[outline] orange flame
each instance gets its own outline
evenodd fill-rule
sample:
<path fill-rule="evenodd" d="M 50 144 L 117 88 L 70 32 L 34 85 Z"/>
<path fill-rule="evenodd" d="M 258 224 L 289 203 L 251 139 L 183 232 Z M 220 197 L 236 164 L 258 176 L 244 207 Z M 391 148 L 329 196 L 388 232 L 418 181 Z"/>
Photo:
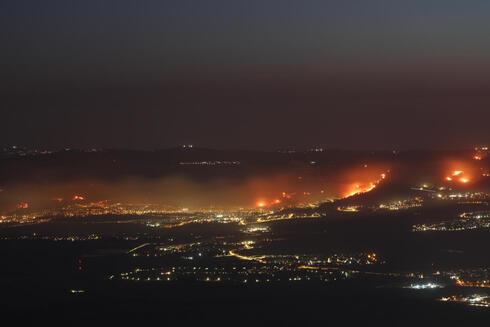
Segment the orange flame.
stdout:
<path fill-rule="evenodd" d="M 372 190 L 376 187 L 376 184 L 375 183 L 371 183 L 367 185 L 362 185 L 356 184 L 354 185 L 352 190 L 344 196 L 345 198 L 353 196 L 359 194 L 368 192 Z"/>
<path fill-rule="evenodd" d="M 368 184 L 362 184 L 356 183 L 352 185 L 351 190 L 344 195 L 344 198 L 350 197 L 358 194 L 365 193 L 372 191 L 377 185 L 387 177 L 386 173 L 382 173 L 381 175 L 380 173 L 380 178 L 377 180 Z"/>

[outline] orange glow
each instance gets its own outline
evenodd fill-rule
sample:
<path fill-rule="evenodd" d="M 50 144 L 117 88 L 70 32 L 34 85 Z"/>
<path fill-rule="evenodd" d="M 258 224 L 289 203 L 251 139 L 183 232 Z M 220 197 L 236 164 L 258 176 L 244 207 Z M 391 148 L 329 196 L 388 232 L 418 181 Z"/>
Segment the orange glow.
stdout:
<path fill-rule="evenodd" d="M 364 190 L 364 192 L 368 192 L 374 189 L 376 186 L 374 183 L 371 183 L 368 188 Z"/>
<path fill-rule="evenodd" d="M 474 175 L 471 174 L 471 171 L 473 171 L 473 167 L 471 167 L 471 165 L 466 164 L 459 162 L 458 165 L 459 170 L 452 170 L 450 174 L 450 176 L 445 177 L 446 182 L 447 181 L 456 181 L 464 184 L 469 183 Z M 464 170 L 460 169 L 462 169 L 464 165 Z"/>
<path fill-rule="evenodd" d="M 477 152 L 470 155 L 472 156 L 465 159 L 452 159 L 448 160 L 445 164 L 445 171 L 443 177 L 448 180 L 446 176 L 452 177 L 453 183 L 457 183 L 461 185 L 467 185 L 471 183 L 477 183 L 482 178 L 481 174 L 485 172 L 480 166 L 480 162 L 475 161 L 474 155 L 480 157 L 485 161 L 485 155 Z"/>
<path fill-rule="evenodd" d="M 61 202 L 63 201 L 63 198 L 59 197 L 56 197 L 51 199 L 54 201 Z"/>
<path fill-rule="evenodd" d="M 282 202 L 278 199 L 276 199 L 272 202 L 275 204 L 278 204 Z"/>
<path fill-rule="evenodd" d="M 482 157 L 478 155 L 476 155 L 472 158 L 475 160 L 482 160 Z"/>
<path fill-rule="evenodd" d="M 264 202 L 260 201 L 261 202 L 257 202 L 257 207 L 261 207 L 259 208 L 265 207 L 266 204 Z"/>
<path fill-rule="evenodd" d="M 82 196 L 78 195 L 74 195 L 73 197 L 73 201 L 80 201 L 86 199 Z"/>
<path fill-rule="evenodd" d="M 378 176 L 380 176 L 380 178 L 373 182 L 367 183 L 366 184 L 356 183 L 351 186 L 349 191 L 344 195 L 344 198 L 350 197 L 358 194 L 365 193 L 372 191 L 380 182 L 386 178 L 386 173 L 382 173 Z"/>
<path fill-rule="evenodd" d="M 368 192 L 372 190 L 376 187 L 376 184 L 372 183 L 369 183 L 371 184 L 360 186 L 362 185 L 356 184 L 354 185 L 351 191 L 344 196 L 345 198 L 350 197 L 359 194 Z"/>
<path fill-rule="evenodd" d="M 18 209 L 27 209 L 29 206 L 29 204 L 27 203 L 19 203 L 17 206 Z"/>

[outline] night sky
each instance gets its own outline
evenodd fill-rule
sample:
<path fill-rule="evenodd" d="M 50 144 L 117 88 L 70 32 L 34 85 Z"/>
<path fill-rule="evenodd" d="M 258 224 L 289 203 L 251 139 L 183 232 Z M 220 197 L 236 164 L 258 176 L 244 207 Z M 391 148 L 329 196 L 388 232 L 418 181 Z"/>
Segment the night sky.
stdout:
<path fill-rule="evenodd" d="M 148 149 L 170 147 L 180 143 L 193 143 L 204 147 L 272 150 L 284 146 L 306 147 L 318 144 L 330 148 L 375 149 L 461 148 L 490 142 L 490 0 L 360 1 L 286 1 L 211 1 L 150 1 L 0 0 L 0 145 L 19 145 L 54 148 L 62 146 Z"/>

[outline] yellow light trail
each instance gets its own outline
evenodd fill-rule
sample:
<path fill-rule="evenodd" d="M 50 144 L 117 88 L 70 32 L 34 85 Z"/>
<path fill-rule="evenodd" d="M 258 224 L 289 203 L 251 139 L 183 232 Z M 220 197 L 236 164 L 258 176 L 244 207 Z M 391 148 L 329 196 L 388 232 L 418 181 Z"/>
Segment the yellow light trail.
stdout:
<path fill-rule="evenodd" d="M 150 244 L 151 243 L 145 243 L 143 244 L 142 244 L 128 251 L 127 253 L 130 253 L 135 251 L 146 246 Z"/>
<path fill-rule="evenodd" d="M 258 257 L 244 256 L 234 252 L 231 249 L 229 252 L 229 256 L 233 256 L 237 258 L 242 260 L 253 261 L 257 261 L 261 263 L 266 263 L 263 259 L 266 257 L 264 256 Z"/>
<path fill-rule="evenodd" d="M 337 267 L 326 267 L 310 266 L 302 265 L 297 267 L 299 268 L 297 269 L 314 270 L 324 270 L 322 271 L 331 270 L 339 270 L 339 268 Z"/>

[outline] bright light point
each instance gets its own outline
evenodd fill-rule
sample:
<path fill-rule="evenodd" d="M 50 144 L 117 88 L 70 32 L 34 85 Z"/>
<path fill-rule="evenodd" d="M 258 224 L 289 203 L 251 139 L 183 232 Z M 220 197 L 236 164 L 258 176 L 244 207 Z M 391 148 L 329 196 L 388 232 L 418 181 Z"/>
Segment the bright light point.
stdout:
<path fill-rule="evenodd" d="M 465 183 L 469 182 L 469 179 L 465 178 L 461 178 L 460 181 L 460 182 Z"/>
<path fill-rule="evenodd" d="M 456 176 L 460 175 L 464 173 L 464 171 L 456 170 L 457 171 L 453 171 L 452 176 Z"/>
<path fill-rule="evenodd" d="M 447 182 L 448 181 L 452 181 L 452 178 L 450 177 L 446 177 Z"/>
<path fill-rule="evenodd" d="M 265 207 L 265 203 L 263 202 L 258 202 L 257 204 L 258 208 L 259 206 L 260 208 Z"/>

